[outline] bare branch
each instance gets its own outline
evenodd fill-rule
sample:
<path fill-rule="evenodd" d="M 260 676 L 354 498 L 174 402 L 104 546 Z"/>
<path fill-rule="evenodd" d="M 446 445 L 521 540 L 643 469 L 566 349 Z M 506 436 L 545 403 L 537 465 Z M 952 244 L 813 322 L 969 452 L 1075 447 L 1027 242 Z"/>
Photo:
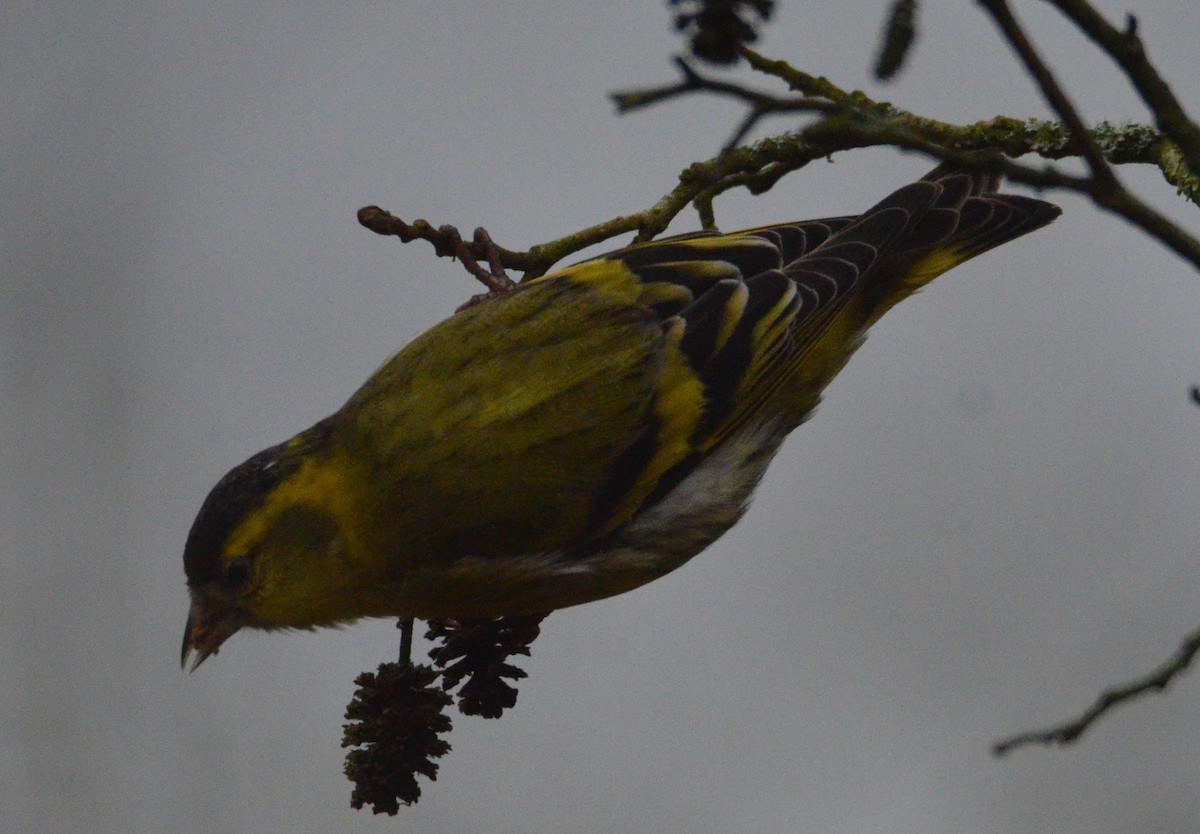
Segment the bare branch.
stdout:
<path fill-rule="evenodd" d="M 1172 658 L 1146 677 L 1135 680 L 1125 685 L 1103 692 L 1092 706 L 1075 719 L 1048 729 L 1025 732 L 997 742 L 993 747 L 993 754 L 1001 756 L 1017 748 L 1030 745 L 1067 745 L 1079 739 L 1098 719 L 1112 708 L 1144 695 L 1165 690 L 1173 679 L 1188 668 L 1200 649 L 1200 631 L 1196 631 L 1187 637 Z"/>
<path fill-rule="evenodd" d="M 1150 62 L 1137 31 L 1137 20 L 1130 14 L 1125 30 L 1120 30 L 1110 24 L 1086 0 L 1046 0 L 1075 23 L 1082 32 L 1108 53 L 1123 71 L 1153 114 L 1158 128 L 1178 146 L 1189 168 L 1194 172 L 1200 172 L 1200 126 L 1189 117 L 1167 83 Z"/>
<path fill-rule="evenodd" d="M 999 168 L 1010 180 L 1041 188 L 1059 188 L 1089 195 L 1101 207 L 1128 220 L 1188 261 L 1196 268 L 1200 270 L 1200 241 L 1121 186 L 1114 191 L 1090 178 L 1072 177 L 1052 168 L 1036 169 L 1005 161 Z"/>
<path fill-rule="evenodd" d="M 465 247 L 456 229 L 452 225 L 435 228 L 427 221 L 419 219 L 410 224 L 377 206 L 366 206 L 358 210 L 357 219 L 362 226 L 380 235 L 398 237 L 404 244 L 419 239 L 432 243 L 436 254 L 443 257 L 460 257 L 465 250 L 474 261 L 489 260 L 493 254 L 486 244 L 479 241 Z M 528 270 L 536 264 L 527 253 L 495 248 L 504 266 L 514 269 Z"/>
<path fill-rule="evenodd" d="M 1157 130 L 1146 126 L 1101 124 L 1089 130 L 1012 15 L 1006 0 L 977 0 L 990 11 L 1063 121 L 1020 120 L 1004 116 L 963 126 L 922 117 L 796 69 L 784 61 L 770 60 L 742 45 L 737 51 L 755 71 L 782 81 L 799 96 L 784 96 L 703 75 L 681 58 L 676 61 L 682 79 L 670 85 L 616 93 L 611 96 L 623 113 L 684 95 L 702 92 L 737 99 L 749 107 L 727 146 L 715 158 L 689 166 L 680 175 L 678 184 L 648 209 L 614 218 L 522 252 L 503 249 L 480 237 L 466 245 L 451 227 L 436 228 L 422 219 L 409 224 L 373 205 L 359 210 L 360 223 L 379 234 L 430 241 L 439 255 L 458 258 L 494 293 L 508 286 L 504 268 L 523 271 L 525 281 L 545 273 L 557 262 L 585 248 L 633 231 L 633 243 L 648 241 L 660 234 L 689 203 L 695 206 L 704 229 L 716 229 L 712 200 L 729 189 L 743 187 L 755 195 L 766 191 L 787 174 L 842 150 L 885 145 L 921 152 L 935 158 L 963 164 L 990 166 L 1029 186 L 1070 190 L 1088 196 L 1098 205 L 1133 222 L 1200 269 L 1200 241 L 1124 189 L 1114 176 L 1111 164 L 1152 163 L 1177 190 L 1195 202 L 1200 201 L 1200 177 L 1181 148 Z M 820 118 L 797 130 L 740 147 L 739 143 L 766 115 L 811 112 Z M 1037 169 L 1010 161 L 1028 153 L 1052 160 L 1081 155 L 1088 161 L 1091 177 L 1073 177 L 1051 168 Z M 1078 13 L 1072 0 L 1046 0 L 1067 5 Z"/>
<path fill-rule="evenodd" d="M 715 197 L 740 186 L 755 194 L 764 193 L 787 174 L 842 150 L 884 145 L 919 151 L 935 158 L 965 164 L 993 164 L 1016 181 L 1042 188 L 1060 188 L 1087 194 L 1100 202 L 1099 191 L 1089 179 L 1068 176 L 1052 169 L 1040 170 L 1001 160 L 1033 153 L 1046 159 L 1061 159 L 1077 153 L 1073 136 L 1063 123 L 1001 117 L 966 125 L 956 125 L 923 117 L 874 101 L 859 92 L 847 93 L 828 81 L 792 71 L 791 77 L 844 102 L 854 102 L 852 110 L 842 109 L 801 130 L 764 139 L 750 145 L 725 150 L 715 158 L 693 164 L 680 173 L 678 184 L 649 208 L 611 219 L 521 252 L 462 241 L 445 226 L 436 228 L 423 219 L 407 223 L 375 205 L 359 209 L 359 223 L 378 234 L 399 237 L 401 241 L 428 240 L 442 257 L 460 257 L 464 251 L 478 262 L 497 258 L 501 267 L 524 272 L 523 281 L 544 274 L 556 263 L 585 248 L 627 233 L 635 233 L 632 243 L 650 240 L 663 232 L 680 211 L 694 204 L 706 229 L 716 228 L 711 205 Z M 1136 125 L 1116 126 L 1104 123 L 1089 132 L 1110 162 L 1156 164 L 1179 190 L 1195 199 L 1200 193 L 1200 182 L 1180 159 L 1178 149 L 1153 129 Z M 1200 269 L 1200 242 L 1123 191 L 1117 199 L 1107 192 L 1105 208 L 1142 223 L 1153 234 Z"/>
<path fill-rule="evenodd" d="M 759 121 L 768 115 L 804 112 L 833 112 L 840 108 L 834 103 L 821 97 L 784 98 L 735 83 L 720 81 L 703 75 L 680 57 L 675 62 L 683 77 L 678 83 L 659 87 L 612 93 L 611 97 L 620 113 L 626 113 L 673 98 L 694 93 L 709 93 L 734 98 L 749 105 L 747 116 L 725 145 L 726 150 L 736 147 Z"/>
<path fill-rule="evenodd" d="M 1077 142 L 1095 180 L 1106 187 L 1117 188 L 1115 177 L 1103 154 L 1091 136 L 1076 109 L 1038 53 L 1012 12 L 1006 0 L 979 0 L 980 4 L 989 12 L 1032 76 L 1050 105 L 1067 126 L 1072 136 Z"/>

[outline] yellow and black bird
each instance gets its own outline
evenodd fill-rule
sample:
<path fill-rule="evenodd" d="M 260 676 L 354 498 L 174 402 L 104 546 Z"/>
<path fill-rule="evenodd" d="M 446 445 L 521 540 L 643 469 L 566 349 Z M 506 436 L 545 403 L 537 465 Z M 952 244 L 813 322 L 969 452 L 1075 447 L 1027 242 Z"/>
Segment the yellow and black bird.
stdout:
<path fill-rule="evenodd" d="M 634 246 L 560 270 L 461 311 L 398 350 L 333 416 L 234 467 L 208 495 L 186 541 L 184 561 L 191 602 L 182 655 L 198 665 L 239 629 L 313 628 L 372 617 L 486 617 L 543 613 L 621 593 L 663 576 L 699 553 L 738 521 L 765 469 L 787 434 L 807 418 L 873 323 L 898 302 L 953 266 L 1053 221 L 1060 209 L 1042 200 L 997 193 L 998 178 L 942 166 L 862 214 L 782 224 L 729 234 L 695 233 Z"/>

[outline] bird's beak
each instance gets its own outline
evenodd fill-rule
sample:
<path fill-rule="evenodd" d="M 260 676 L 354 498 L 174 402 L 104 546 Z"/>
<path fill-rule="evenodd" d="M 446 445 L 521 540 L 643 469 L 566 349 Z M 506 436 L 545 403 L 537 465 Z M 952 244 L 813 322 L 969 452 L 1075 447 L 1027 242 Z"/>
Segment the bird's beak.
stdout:
<path fill-rule="evenodd" d="M 195 652 L 196 656 L 188 671 L 195 671 L 204 660 L 217 653 L 219 648 L 225 641 L 242 627 L 243 622 L 235 610 L 214 604 L 194 592 L 183 638 L 181 654 L 181 666 L 187 669 L 190 656 Z"/>

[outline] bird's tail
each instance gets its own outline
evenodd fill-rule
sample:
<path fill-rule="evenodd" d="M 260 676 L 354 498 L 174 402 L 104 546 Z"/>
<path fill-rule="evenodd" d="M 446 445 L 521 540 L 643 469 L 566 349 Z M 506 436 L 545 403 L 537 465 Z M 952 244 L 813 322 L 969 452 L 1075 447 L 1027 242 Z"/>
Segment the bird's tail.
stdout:
<path fill-rule="evenodd" d="M 783 369 L 763 388 L 790 387 L 792 392 L 786 400 L 789 413 L 805 415 L 814 407 L 824 387 L 833 379 L 862 341 L 868 329 L 893 306 L 947 270 L 986 251 L 1046 225 L 1061 213 L 1058 207 L 1041 200 L 996 192 L 1000 182 L 998 176 L 941 165 L 919 180 L 901 188 L 858 217 L 819 221 L 830 232 L 818 245 L 792 251 L 798 253 L 782 267 L 782 273 L 791 280 L 801 301 L 791 326 L 792 346 Z M 782 239 L 786 229 L 805 229 L 817 222 L 753 231 L 754 235 Z"/>
<path fill-rule="evenodd" d="M 1039 199 L 997 192 L 1002 178 L 994 174 L 969 171 L 944 163 L 911 185 L 903 187 L 862 215 L 856 222 L 826 242 L 831 250 L 842 241 L 870 239 L 872 225 L 883 230 L 884 240 L 875 234 L 879 258 L 870 270 L 879 280 L 864 279 L 862 290 L 868 295 L 878 295 L 869 316 L 872 322 L 904 298 L 952 268 L 987 251 L 1051 223 L 1061 212 L 1059 207 Z"/>

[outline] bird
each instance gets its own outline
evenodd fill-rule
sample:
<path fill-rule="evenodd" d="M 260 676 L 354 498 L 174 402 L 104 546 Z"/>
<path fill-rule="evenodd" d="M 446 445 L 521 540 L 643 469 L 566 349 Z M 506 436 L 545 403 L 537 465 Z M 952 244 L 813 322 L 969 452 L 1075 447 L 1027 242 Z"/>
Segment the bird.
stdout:
<path fill-rule="evenodd" d="M 311 629 L 378 617 L 423 619 L 539 615 L 623 593 L 660 578 L 699 554 L 742 518 L 757 485 L 786 436 L 811 416 L 827 387 L 882 315 L 949 268 L 1053 222 L 1061 209 L 1037 198 L 999 192 L 1000 177 L 944 163 L 862 213 L 759 227 L 733 233 L 695 232 L 633 245 L 521 283 L 456 313 L 398 349 L 332 416 L 233 467 L 206 496 L 187 537 L 183 557 L 190 603 L 180 662 L 194 669 L 240 630 Z"/>

